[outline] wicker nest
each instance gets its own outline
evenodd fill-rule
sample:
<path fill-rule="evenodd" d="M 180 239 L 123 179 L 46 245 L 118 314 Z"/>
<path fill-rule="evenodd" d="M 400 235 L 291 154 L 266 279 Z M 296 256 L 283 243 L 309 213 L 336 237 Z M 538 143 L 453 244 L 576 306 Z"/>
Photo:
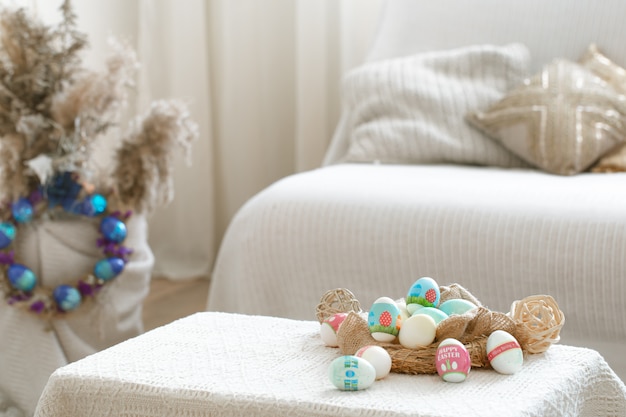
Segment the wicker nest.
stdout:
<path fill-rule="evenodd" d="M 472 367 L 479 368 L 490 368 L 486 350 L 487 337 L 495 330 L 503 330 L 513 335 L 518 341 L 523 351 L 530 354 L 543 352 L 559 340 L 559 333 L 564 323 L 564 316 L 553 298 L 545 295 L 535 295 L 513 303 L 511 312 L 507 314 L 491 311 L 485 307 L 463 287 L 455 284 L 448 287 L 440 287 L 442 302 L 448 299 L 461 298 L 471 301 L 480 307 L 461 315 L 453 315 L 438 324 L 435 341 L 430 345 L 415 349 L 408 349 L 397 343 L 385 343 L 377 341 L 371 336 L 367 322 L 361 315 L 361 309 L 355 297 L 351 303 L 341 303 L 341 307 L 326 308 L 327 300 L 337 300 L 337 294 L 348 294 L 353 297 L 352 293 L 346 290 L 330 290 L 322 299 L 318 308 L 318 319 L 321 323 L 325 318 L 337 312 L 349 313 L 339 329 L 337 336 L 338 345 L 343 354 L 352 355 L 363 346 L 376 345 L 385 348 L 392 358 L 391 372 L 413 374 L 436 374 L 435 357 L 439 342 L 447 338 L 454 338 L 464 344 L 470 354 Z M 324 312 L 333 312 L 327 315 L 320 314 L 320 310 Z M 356 305 L 357 309 L 350 309 L 350 305 Z"/>

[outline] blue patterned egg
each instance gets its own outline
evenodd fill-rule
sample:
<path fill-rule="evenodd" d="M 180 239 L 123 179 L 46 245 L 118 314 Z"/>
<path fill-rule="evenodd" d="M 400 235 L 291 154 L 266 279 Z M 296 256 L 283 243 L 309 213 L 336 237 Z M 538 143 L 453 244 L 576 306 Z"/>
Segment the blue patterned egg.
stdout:
<path fill-rule="evenodd" d="M 34 273 L 30 269 L 23 265 L 16 263 L 9 266 L 7 273 L 8 278 L 10 283 L 13 288 L 21 291 L 28 292 L 32 291 L 37 283 L 37 279 Z"/>
<path fill-rule="evenodd" d="M 328 373 L 331 383 L 340 390 L 349 391 L 363 390 L 369 387 L 374 383 L 376 376 L 376 371 L 373 365 L 364 359 L 351 355 L 346 355 L 337 358 L 330 364 Z"/>
<path fill-rule="evenodd" d="M 93 217 L 101 215 L 106 210 L 107 206 L 107 200 L 103 195 L 99 194 L 91 194 L 93 195 L 86 196 L 81 203 L 79 211 L 81 215 L 82 214 L 86 216 Z"/>
<path fill-rule="evenodd" d="M 368 323 L 370 332 L 373 338 L 382 342 L 389 342 L 394 340 L 397 336 L 401 327 L 402 320 L 401 316 L 401 312 L 395 301 L 388 297 L 381 297 L 373 303 L 368 315 Z"/>
<path fill-rule="evenodd" d="M 408 310 L 410 304 L 417 304 L 426 307 L 437 307 L 440 300 L 440 290 L 438 285 L 435 280 L 429 277 L 422 277 L 415 282 L 410 288 L 407 294 L 406 300 L 407 308 Z"/>
<path fill-rule="evenodd" d="M 100 231 L 106 239 L 116 243 L 122 243 L 126 237 L 127 233 L 127 229 L 125 223 L 119 219 L 113 216 L 107 216 L 101 220 L 100 227 Z"/>
<path fill-rule="evenodd" d="M 66 312 L 76 309 L 81 303 L 82 298 L 80 292 L 75 288 L 71 286 L 67 285 L 58 285 L 53 292 L 53 297 L 59 309 Z"/>
<path fill-rule="evenodd" d="M 0 249 L 4 249 L 12 243 L 15 238 L 16 232 L 15 226 L 10 222 L 0 222 Z"/>
<path fill-rule="evenodd" d="M 21 223 L 27 223 L 32 219 L 34 211 L 33 206 L 27 198 L 19 198 L 16 202 L 12 203 L 11 207 L 12 215 L 16 222 Z"/>
<path fill-rule="evenodd" d="M 123 270 L 125 266 L 125 261 L 118 257 L 109 257 L 101 260 L 97 262 L 94 268 L 94 275 L 98 278 L 104 281 L 108 281 L 114 278 L 120 274 Z"/>

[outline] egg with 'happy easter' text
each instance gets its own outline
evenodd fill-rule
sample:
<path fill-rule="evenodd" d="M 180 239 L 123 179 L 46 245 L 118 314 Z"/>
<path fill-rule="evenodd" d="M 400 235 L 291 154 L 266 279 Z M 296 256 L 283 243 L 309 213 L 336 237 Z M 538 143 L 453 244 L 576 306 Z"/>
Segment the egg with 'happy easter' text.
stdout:
<path fill-rule="evenodd" d="M 437 307 L 440 300 L 440 290 L 438 285 L 435 280 L 429 277 L 422 277 L 415 282 L 410 288 L 406 297 L 406 302 L 407 308 L 412 315 L 413 313 L 411 305 L 414 304 L 420 305 L 426 307 Z"/>
<path fill-rule="evenodd" d="M 449 382 L 463 382 L 467 377 L 471 368 L 471 358 L 467 349 L 460 341 L 452 338 L 446 338 L 439 345 L 436 352 L 436 365 L 437 371 L 444 381 Z"/>
<path fill-rule="evenodd" d="M 496 330 L 488 337 L 486 349 L 489 361 L 494 370 L 502 374 L 513 374 L 520 370 L 523 364 L 523 352 L 517 340 L 508 332 L 501 330 Z"/>
<path fill-rule="evenodd" d="M 343 391 L 353 391 L 366 389 L 372 385 L 376 378 L 376 371 L 372 364 L 362 358 L 351 355 L 346 355 L 337 358 L 330 364 L 328 372 L 329 379 L 334 386 Z"/>
<path fill-rule="evenodd" d="M 320 335 L 322 340 L 326 346 L 333 347 L 338 347 L 337 338 L 337 333 L 340 326 L 343 322 L 347 316 L 347 313 L 336 313 L 331 316 L 322 322 L 320 329 Z"/>
<path fill-rule="evenodd" d="M 368 324 L 371 335 L 376 340 L 382 342 L 392 342 L 397 336 L 401 327 L 402 322 L 402 318 L 400 310 L 393 299 L 386 297 L 379 297 L 372 305 L 368 315 Z"/>

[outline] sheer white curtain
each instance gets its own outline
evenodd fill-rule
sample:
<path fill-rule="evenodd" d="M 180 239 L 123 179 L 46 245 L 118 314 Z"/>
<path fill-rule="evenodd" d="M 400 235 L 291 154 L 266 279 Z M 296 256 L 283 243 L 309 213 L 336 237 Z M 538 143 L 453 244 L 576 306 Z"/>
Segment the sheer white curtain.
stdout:
<path fill-rule="evenodd" d="M 176 196 L 172 204 L 157 211 L 150 219 L 150 244 L 156 256 L 155 275 L 172 278 L 208 277 L 219 246 L 219 242 L 231 218 L 242 204 L 260 190 L 286 175 L 320 166 L 340 113 L 340 78 L 343 73 L 362 62 L 372 39 L 383 0 L 111 0 L 97 2 L 92 0 L 73 0 L 80 28 L 89 35 L 92 46 L 85 62 L 93 66 L 101 65 L 107 49 L 106 40 L 110 34 L 127 39 L 136 49 L 142 63 L 131 113 L 143 112 L 151 100 L 161 98 L 181 98 L 188 102 L 194 118 L 200 125 L 200 139 L 193 147 L 192 166 L 186 166 L 181 156 L 177 159 L 175 176 Z M 45 20 L 54 21 L 61 0 L 16 0 L 12 2 L 30 5 Z"/>

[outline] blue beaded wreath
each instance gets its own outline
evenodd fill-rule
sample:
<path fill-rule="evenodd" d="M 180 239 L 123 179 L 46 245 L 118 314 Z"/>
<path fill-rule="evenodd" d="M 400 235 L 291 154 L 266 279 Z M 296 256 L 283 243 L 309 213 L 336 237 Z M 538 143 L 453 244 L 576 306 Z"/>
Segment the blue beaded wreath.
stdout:
<path fill-rule="evenodd" d="M 21 307 L 42 317 L 52 318 L 61 316 L 65 313 L 76 310 L 86 298 L 94 297 L 105 284 L 115 279 L 124 269 L 132 250 L 122 245 L 128 233 L 125 222 L 131 215 L 131 211 L 125 213 L 109 211 L 107 198 L 99 193 L 87 193 L 71 172 L 64 172 L 56 175 L 48 184 L 40 187 L 27 197 L 19 198 L 8 207 L 0 224 L 0 290 L 10 305 Z M 43 287 L 33 271 L 18 261 L 12 248 L 20 226 L 34 221 L 43 214 L 61 210 L 72 215 L 101 218 L 98 229 L 100 234 L 96 244 L 102 251 L 104 257 L 97 262 L 90 274 L 82 277 L 73 285 L 60 285 L 53 289 Z"/>

